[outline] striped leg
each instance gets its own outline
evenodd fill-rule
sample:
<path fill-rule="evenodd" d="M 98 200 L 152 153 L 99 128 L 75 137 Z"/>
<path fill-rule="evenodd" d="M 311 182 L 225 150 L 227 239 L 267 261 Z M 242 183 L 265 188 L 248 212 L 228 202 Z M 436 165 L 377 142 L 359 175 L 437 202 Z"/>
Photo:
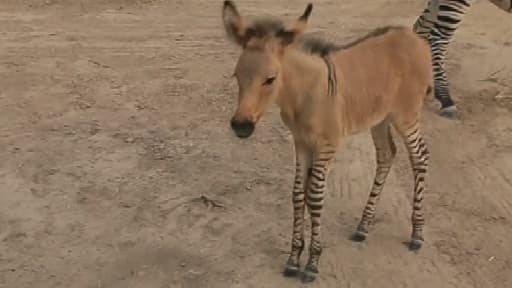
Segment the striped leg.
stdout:
<path fill-rule="evenodd" d="M 444 67 L 444 61 L 447 49 L 451 41 L 465 14 L 474 0 L 447 0 L 445 1 L 440 1 L 439 11 L 437 16 L 437 20 L 431 30 L 430 39 L 430 43 L 432 51 L 433 66 L 435 89 L 435 96 L 441 104 L 441 115 L 448 118 L 458 118 L 458 113 L 455 104 L 449 93 L 449 85 Z"/>
<path fill-rule="evenodd" d="M 296 166 L 295 177 L 292 195 L 293 209 L 294 213 L 292 237 L 291 244 L 291 252 L 284 271 L 284 275 L 288 277 L 296 276 L 299 271 L 299 260 L 304 247 L 304 225 L 305 203 L 305 192 L 308 182 L 311 167 L 311 154 L 306 151 L 300 144 L 295 143 L 296 157 Z"/>
<path fill-rule="evenodd" d="M 420 16 L 418 17 L 413 26 L 413 31 L 419 35 L 423 38 L 428 41 L 430 40 L 430 31 L 434 24 L 436 20 L 439 6 L 439 0 L 430 0 Z"/>
<path fill-rule="evenodd" d="M 369 224 L 370 226 L 374 218 L 376 208 L 386 179 L 390 170 L 397 151 L 391 134 L 390 125 L 388 120 L 384 120 L 384 121 L 372 128 L 371 132 L 376 151 L 376 172 L 374 182 L 370 194 L 363 212 L 362 217 L 356 231 L 351 239 L 358 242 L 363 241 L 367 238 Z"/>
<path fill-rule="evenodd" d="M 331 160 L 334 159 L 335 153 L 335 149 L 327 146 L 321 148 L 314 156 L 310 181 L 307 191 L 306 198 L 306 203 L 310 214 L 311 222 L 311 237 L 309 251 L 309 258 L 305 268 L 303 282 L 310 282 L 315 280 L 318 270 L 318 265 L 322 250 L 320 238 L 321 219 L 321 215 L 323 207 L 324 197 L 326 182 L 326 178 Z"/>
<path fill-rule="evenodd" d="M 426 144 L 421 135 L 418 122 L 411 128 L 407 130 L 405 140 L 413 172 L 414 180 L 414 194 L 413 201 L 412 224 L 412 233 L 410 245 L 410 250 L 416 250 L 420 249 L 424 241 L 423 234 L 423 227 L 425 221 L 423 211 L 422 201 L 424 197 L 423 193 L 425 188 L 425 179 L 427 172 L 429 157 L 429 152 Z"/>

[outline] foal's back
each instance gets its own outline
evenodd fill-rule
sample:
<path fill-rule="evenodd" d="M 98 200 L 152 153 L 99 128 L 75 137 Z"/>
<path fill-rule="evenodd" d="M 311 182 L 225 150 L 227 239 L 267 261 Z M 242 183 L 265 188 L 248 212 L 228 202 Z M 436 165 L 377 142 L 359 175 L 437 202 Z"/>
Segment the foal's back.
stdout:
<path fill-rule="evenodd" d="M 422 108 L 423 100 L 433 82 L 430 47 L 427 42 L 418 36 L 408 28 L 402 27 L 384 27 L 376 30 L 361 39 L 347 45 L 343 49 L 332 55 L 333 61 L 337 64 L 339 96 L 343 102 L 344 118 L 353 124 L 350 130 L 359 130 L 376 124 L 390 114 L 394 115 L 397 121 L 404 122 L 412 122 L 418 118 Z"/>

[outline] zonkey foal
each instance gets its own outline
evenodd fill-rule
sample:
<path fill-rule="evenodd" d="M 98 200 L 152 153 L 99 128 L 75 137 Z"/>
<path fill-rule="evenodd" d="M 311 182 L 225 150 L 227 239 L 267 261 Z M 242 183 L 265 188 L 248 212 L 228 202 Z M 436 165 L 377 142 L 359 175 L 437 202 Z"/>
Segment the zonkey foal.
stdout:
<path fill-rule="evenodd" d="M 282 119 L 293 135 L 296 154 L 296 170 L 292 196 L 294 213 L 291 253 L 286 264 L 285 275 L 297 275 L 299 271 L 299 259 L 304 247 L 304 213 L 307 205 L 311 220 L 311 236 L 308 260 L 301 280 L 306 282 L 313 281 L 318 273 L 318 264 L 322 249 L 320 241 L 321 218 L 327 174 L 341 140 L 346 137 L 365 130 L 370 130 L 376 150 L 377 165 L 375 179 L 360 222 L 352 239 L 362 241 L 366 238 L 380 194 L 396 153 L 396 149 L 390 129 L 394 127 L 407 147 L 414 176 L 414 199 L 410 248 L 417 251 L 422 245 L 424 220 L 422 204 L 425 178 L 427 170 L 429 154 L 420 131 L 420 119 L 424 98 L 429 92 L 433 82 L 430 47 L 427 42 L 405 27 L 390 27 L 380 28 L 347 45 L 339 46 L 321 39 L 303 36 L 313 6 L 309 3 L 303 14 L 290 26 L 277 19 L 265 18 L 249 21 L 240 15 L 232 1 L 224 1 L 222 16 L 224 27 L 228 37 L 242 48 L 234 73 L 238 83 L 238 106 L 230 124 L 236 135 L 241 138 L 247 138 L 253 133 L 255 126 L 271 103 L 275 102 L 280 108 Z"/>

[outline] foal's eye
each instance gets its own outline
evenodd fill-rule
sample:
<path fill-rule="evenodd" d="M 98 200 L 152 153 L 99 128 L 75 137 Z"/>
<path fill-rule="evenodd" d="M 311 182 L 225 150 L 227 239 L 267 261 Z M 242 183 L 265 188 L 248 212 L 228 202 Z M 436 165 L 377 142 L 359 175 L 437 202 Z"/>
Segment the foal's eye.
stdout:
<path fill-rule="evenodd" d="M 268 77 L 263 83 L 264 86 L 270 86 L 274 81 L 276 77 L 274 76 L 270 77 Z"/>

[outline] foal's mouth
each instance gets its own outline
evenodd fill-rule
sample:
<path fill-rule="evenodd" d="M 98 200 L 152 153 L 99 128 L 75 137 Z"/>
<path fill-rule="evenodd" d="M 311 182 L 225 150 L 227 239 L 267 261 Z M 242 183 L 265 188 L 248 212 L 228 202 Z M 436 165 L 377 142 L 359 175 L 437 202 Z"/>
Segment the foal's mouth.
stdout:
<path fill-rule="evenodd" d="M 232 119 L 230 124 L 232 129 L 235 133 L 236 136 L 240 138 L 246 138 L 250 137 L 253 133 L 255 129 L 255 123 L 252 122 L 247 120 L 241 120 L 243 121 Z"/>

